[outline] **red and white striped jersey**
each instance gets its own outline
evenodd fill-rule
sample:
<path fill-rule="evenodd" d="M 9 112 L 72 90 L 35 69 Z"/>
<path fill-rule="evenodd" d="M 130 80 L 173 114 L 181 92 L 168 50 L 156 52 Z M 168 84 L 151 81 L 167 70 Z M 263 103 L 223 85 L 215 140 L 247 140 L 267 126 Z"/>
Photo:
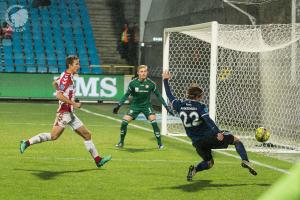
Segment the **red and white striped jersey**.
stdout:
<path fill-rule="evenodd" d="M 75 100 L 75 87 L 74 83 L 73 74 L 69 73 L 67 73 L 66 71 L 61 73 L 60 78 L 59 76 L 56 80 L 57 86 L 58 84 L 57 92 L 62 92 L 65 97 L 73 101 Z M 67 103 L 65 103 L 59 100 L 59 107 L 57 111 L 57 112 L 61 113 L 66 112 L 73 112 L 73 106 Z"/>

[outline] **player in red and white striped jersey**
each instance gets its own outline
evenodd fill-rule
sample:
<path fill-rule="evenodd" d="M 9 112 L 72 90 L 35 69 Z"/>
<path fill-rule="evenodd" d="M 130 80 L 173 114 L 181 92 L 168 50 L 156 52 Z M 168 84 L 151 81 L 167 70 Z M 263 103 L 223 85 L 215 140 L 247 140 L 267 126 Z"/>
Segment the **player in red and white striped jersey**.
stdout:
<path fill-rule="evenodd" d="M 66 65 L 67 69 L 65 72 L 61 73 L 60 77 L 56 79 L 53 83 L 53 85 L 56 89 L 56 96 L 59 101 L 59 107 L 57 110 L 57 114 L 51 133 L 41 133 L 27 140 L 22 140 L 20 146 L 20 152 L 22 153 L 31 145 L 43 142 L 50 141 L 58 139 L 68 125 L 78 134 L 84 139 L 84 143 L 87 149 L 90 153 L 94 159 L 97 167 L 100 167 L 110 160 L 111 160 L 111 156 L 100 157 L 96 148 L 91 139 L 91 133 L 74 113 L 74 108 L 81 108 L 81 103 L 75 102 L 75 88 L 73 76 L 74 77 L 80 67 L 79 60 L 78 56 L 68 56 L 66 59 Z"/>

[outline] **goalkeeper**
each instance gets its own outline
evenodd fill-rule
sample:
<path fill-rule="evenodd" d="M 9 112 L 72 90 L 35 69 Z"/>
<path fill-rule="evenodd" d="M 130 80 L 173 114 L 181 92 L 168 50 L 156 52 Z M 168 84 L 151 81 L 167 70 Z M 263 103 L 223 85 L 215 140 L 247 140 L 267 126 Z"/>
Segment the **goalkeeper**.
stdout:
<path fill-rule="evenodd" d="M 249 162 L 247 154 L 243 144 L 238 138 L 234 136 L 228 131 L 220 131 L 212 119 L 208 116 L 208 109 L 206 105 L 201 102 L 203 96 L 203 92 L 201 88 L 197 86 L 192 86 L 188 89 L 187 94 L 188 95 L 187 100 L 177 100 L 173 95 L 170 89 L 168 81 L 170 75 L 168 71 L 162 73 L 165 90 L 168 98 L 172 103 L 173 109 L 178 112 L 185 128 L 187 136 L 192 140 L 192 143 L 200 157 L 204 160 L 200 162 L 195 166 L 191 165 L 189 168 L 187 176 L 187 181 L 192 181 L 192 177 L 198 172 L 210 169 L 214 164 L 211 149 L 221 149 L 226 148 L 230 145 L 234 145 L 238 154 L 239 154 L 242 160 L 242 167 L 247 168 L 252 175 L 257 175 L 257 173 L 252 167 Z"/>
<path fill-rule="evenodd" d="M 161 149 L 164 147 L 161 140 L 160 130 L 156 121 L 156 116 L 153 109 L 150 101 L 150 97 L 152 93 L 154 93 L 169 113 L 173 115 L 172 110 L 168 107 L 166 103 L 157 89 L 156 85 L 153 81 L 148 78 L 148 67 L 145 65 L 140 65 L 137 70 L 138 77 L 132 80 L 129 84 L 127 91 L 118 104 L 113 110 L 113 114 L 117 114 L 121 106 L 122 106 L 129 96 L 132 96 L 132 100 L 129 109 L 127 113 L 123 118 L 121 125 L 121 130 L 119 143 L 115 146 L 121 148 L 124 146 L 124 141 L 127 131 L 127 127 L 129 122 L 137 117 L 139 113 L 143 113 L 148 120 L 150 121 L 153 128 L 154 134 L 157 140 L 158 148 Z"/>

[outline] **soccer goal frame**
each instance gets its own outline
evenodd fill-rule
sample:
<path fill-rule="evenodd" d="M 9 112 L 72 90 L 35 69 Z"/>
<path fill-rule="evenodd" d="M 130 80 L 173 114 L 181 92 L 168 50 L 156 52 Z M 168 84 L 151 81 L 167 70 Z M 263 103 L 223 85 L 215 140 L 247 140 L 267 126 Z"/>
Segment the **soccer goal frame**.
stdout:
<path fill-rule="evenodd" d="M 240 137 L 252 151 L 264 151 L 295 152 L 300 153 L 300 133 L 297 129 L 297 121 L 300 117 L 296 114 L 300 109 L 296 108 L 300 103 L 300 66 L 300 47 L 299 43 L 300 35 L 300 24 L 280 25 L 223 25 L 214 21 L 208 23 L 164 29 L 163 50 L 163 70 L 169 70 L 172 75 L 170 84 L 175 96 L 180 99 L 184 99 L 189 85 L 193 84 L 204 85 L 205 96 L 204 103 L 208 104 L 210 117 L 218 124 L 221 129 L 232 130 L 234 134 Z M 182 126 L 179 117 L 171 117 L 163 107 L 162 110 L 162 134 L 172 136 L 186 136 L 183 127 L 178 128 L 174 126 Z M 254 138 L 255 130 L 261 126 L 268 128 L 271 133 L 271 140 L 266 143 L 258 143 Z M 287 126 L 282 121 L 281 126 L 274 124 L 278 122 L 271 117 L 284 117 L 290 112 L 292 112 L 288 119 L 283 119 Z M 286 99 L 280 97 L 276 103 L 269 100 L 275 97 L 281 90 Z M 279 106 L 286 102 L 288 107 L 286 112 Z M 222 112 L 226 112 L 231 109 L 236 111 L 225 116 Z M 283 73 L 281 78 L 274 82 L 278 73 Z M 167 99 L 163 86 L 163 97 Z M 240 96 L 242 100 L 234 99 Z M 255 100 L 250 100 L 253 95 Z M 223 100 L 223 96 L 228 99 Z M 246 92 L 241 91 L 245 88 Z"/>
<path fill-rule="evenodd" d="M 215 21 L 211 22 L 201 24 L 171 28 L 167 28 L 164 30 L 163 51 L 163 70 L 169 70 L 169 59 L 168 61 L 169 55 L 169 33 L 174 32 L 188 31 L 201 29 L 206 28 L 211 29 L 212 35 L 211 52 L 210 56 L 211 62 L 210 87 L 210 91 L 209 114 L 212 119 L 215 120 L 215 101 L 216 93 L 215 88 L 216 90 L 217 57 L 217 43 L 218 27 L 218 23 Z M 169 133 L 167 131 L 167 111 L 163 107 L 162 112 L 162 134 L 165 135 L 183 136 L 187 135 L 183 133 L 179 134 L 175 134 Z M 162 89 L 164 98 L 167 99 L 167 98 L 164 87 Z"/>

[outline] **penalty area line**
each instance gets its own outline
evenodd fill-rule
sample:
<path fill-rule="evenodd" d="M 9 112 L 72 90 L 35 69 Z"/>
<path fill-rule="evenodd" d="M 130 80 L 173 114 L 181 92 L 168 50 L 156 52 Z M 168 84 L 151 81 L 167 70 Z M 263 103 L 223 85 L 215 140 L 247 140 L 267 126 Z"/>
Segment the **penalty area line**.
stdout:
<path fill-rule="evenodd" d="M 289 172 L 290 171 L 273 166 L 259 162 L 254 160 L 249 160 L 256 165 L 270 169 L 276 171 L 287 174 L 289 174 Z M 101 114 L 82 108 L 80 108 L 81 111 L 97 116 L 116 121 L 121 123 L 123 121 L 116 118 Z M 229 157 L 235 158 L 240 160 L 240 157 L 223 151 L 217 150 L 212 150 L 218 153 L 222 154 Z M 192 144 L 191 142 L 183 139 L 172 136 L 164 135 L 166 137 L 182 142 L 188 144 Z M 133 124 L 129 124 L 129 126 L 133 127 L 150 132 L 154 132 L 151 129 L 147 128 L 137 125 Z"/>

